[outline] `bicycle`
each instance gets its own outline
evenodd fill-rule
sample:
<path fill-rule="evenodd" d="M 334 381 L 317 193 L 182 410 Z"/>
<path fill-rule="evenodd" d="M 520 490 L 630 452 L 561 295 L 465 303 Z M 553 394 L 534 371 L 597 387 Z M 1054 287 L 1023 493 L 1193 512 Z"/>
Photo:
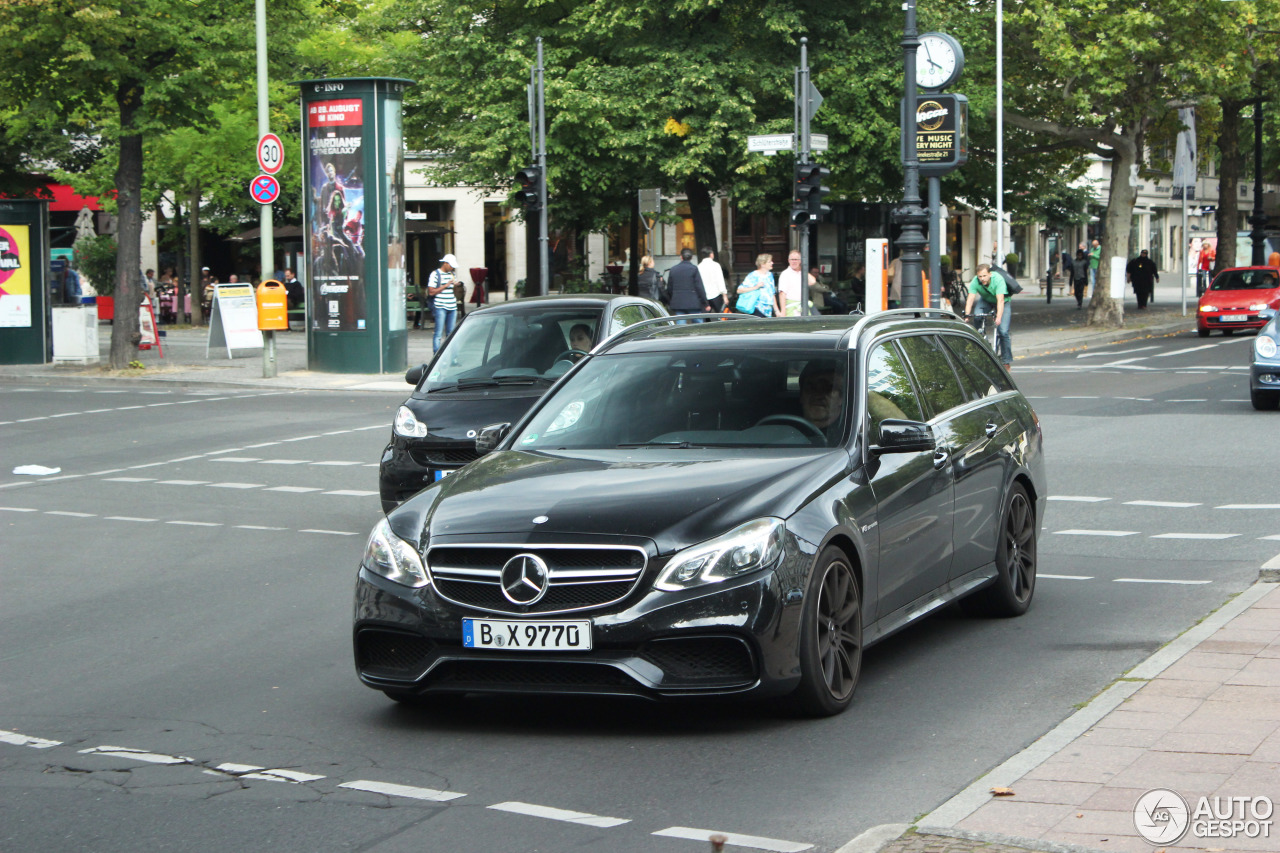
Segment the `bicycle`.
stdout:
<path fill-rule="evenodd" d="M 993 352 L 997 350 L 997 333 L 998 325 L 995 321 L 995 315 L 991 313 L 980 313 L 978 314 L 966 314 L 965 318 L 989 344 Z"/>

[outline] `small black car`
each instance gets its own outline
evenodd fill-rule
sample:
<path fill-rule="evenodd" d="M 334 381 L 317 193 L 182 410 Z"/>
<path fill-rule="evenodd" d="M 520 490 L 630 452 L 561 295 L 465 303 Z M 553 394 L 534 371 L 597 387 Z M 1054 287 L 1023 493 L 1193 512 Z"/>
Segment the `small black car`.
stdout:
<path fill-rule="evenodd" d="M 476 458 L 475 439 L 477 430 L 488 423 L 516 421 L 579 358 L 603 339 L 637 322 L 668 315 L 660 303 L 635 297 L 599 294 L 532 297 L 488 306 L 470 312 L 429 364 L 414 367 L 406 373 L 406 381 L 417 387 L 396 413 L 391 438 L 382 455 L 379 468 L 380 495 L 384 512 L 390 510 L 407 498 Z"/>
<path fill-rule="evenodd" d="M 419 701 L 434 693 L 533 692 L 618 694 L 660 699 L 718 694 L 792 695 L 802 709 L 817 716 L 838 713 L 852 701 L 864 647 L 954 600 L 992 615 L 1017 616 L 1030 606 L 1036 581 L 1037 533 L 1047 497 L 1040 424 L 1031 407 L 974 331 L 949 312 L 906 308 L 861 318 L 743 319 L 683 326 L 652 323 L 629 330 L 601 345 L 515 425 L 482 430 L 479 445 L 493 451 L 389 513 L 370 534 L 355 593 L 354 652 L 360 680 L 400 701 Z"/>

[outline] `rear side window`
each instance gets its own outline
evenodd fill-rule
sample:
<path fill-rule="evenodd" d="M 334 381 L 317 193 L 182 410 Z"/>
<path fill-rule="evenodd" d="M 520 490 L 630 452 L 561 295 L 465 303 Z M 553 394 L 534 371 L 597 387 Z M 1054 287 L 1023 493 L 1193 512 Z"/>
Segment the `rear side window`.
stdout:
<path fill-rule="evenodd" d="M 637 304 L 630 304 L 619 307 L 613 316 L 609 331 L 610 336 L 623 329 L 649 318 L 650 314 Z"/>
<path fill-rule="evenodd" d="M 883 344 L 876 347 L 868 357 L 867 368 L 867 395 L 866 408 L 873 436 L 882 420 L 889 419 L 922 420 L 922 410 L 903 361 L 893 344 Z"/>
<path fill-rule="evenodd" d="M 954 357 L 961 374 L 962 379 L 976 397 L 992 396 L 1005 391 L 1013 390 L 1013 386 L 1004 370 L 986 349 L 973 339 L 956 335 L 946 335 L 941 338 Z"/>
<path fill-rule="evenodd" d="M 929 409 L 936 415 L 967 402 L 967 396 L 964 392 L 946 354 L 937 338 L 931 335 L 916 335 L 899 339 L 899 343 L 905 352 Z"/>

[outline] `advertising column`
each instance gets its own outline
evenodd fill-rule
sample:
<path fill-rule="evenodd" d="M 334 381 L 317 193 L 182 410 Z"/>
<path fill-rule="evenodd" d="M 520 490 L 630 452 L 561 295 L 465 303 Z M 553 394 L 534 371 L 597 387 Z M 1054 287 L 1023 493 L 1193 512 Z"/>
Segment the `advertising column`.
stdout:
<path fill-rule="evenodd" d="M 0 364 L 44 364 L 52 359 L 50 295 L 48 289 L 49 271 L 48 207 L 45 201 L 0 199 Z"/>
<path fill-rule="evenodd" d="M 403 246 L 403 162 L 400 115 L 402 93 L 411 81 L 386 78 L 347 78 L 302 81 L 304 204 L 305 232 L 310 242 L 305 259 L 308 317 L 308 363 L 311 370 L 344 373 L 379 373 L 403 371 L 407 360 Z"/>

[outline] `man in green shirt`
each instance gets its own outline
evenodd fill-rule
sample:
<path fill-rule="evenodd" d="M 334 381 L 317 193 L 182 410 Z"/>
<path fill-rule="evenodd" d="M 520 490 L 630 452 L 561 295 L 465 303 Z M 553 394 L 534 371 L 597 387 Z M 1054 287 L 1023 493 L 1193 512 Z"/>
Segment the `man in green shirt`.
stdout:
<path fill-rule="evenodd" d="M 1096 287 L 1098 271 L 1100 263 L 1101 253 L 1100 242 L 1094 238 L 1089 254 L 1089 282 L 1091 290 Z"/>
<path fill-rule="evenodd" d="M 980 264 L 977 268 L 977 273 L 968 285 L 969 294 L 966 301 L 965 310 L 965 317 L 993 315 L 997 332 L 998 354 L 1006 369 L 1010 369 L 1012 360 L 1010 331 L 1011 311 L 1008 289 L 1003 276 L 993 275 L 990 265 Z"/>

